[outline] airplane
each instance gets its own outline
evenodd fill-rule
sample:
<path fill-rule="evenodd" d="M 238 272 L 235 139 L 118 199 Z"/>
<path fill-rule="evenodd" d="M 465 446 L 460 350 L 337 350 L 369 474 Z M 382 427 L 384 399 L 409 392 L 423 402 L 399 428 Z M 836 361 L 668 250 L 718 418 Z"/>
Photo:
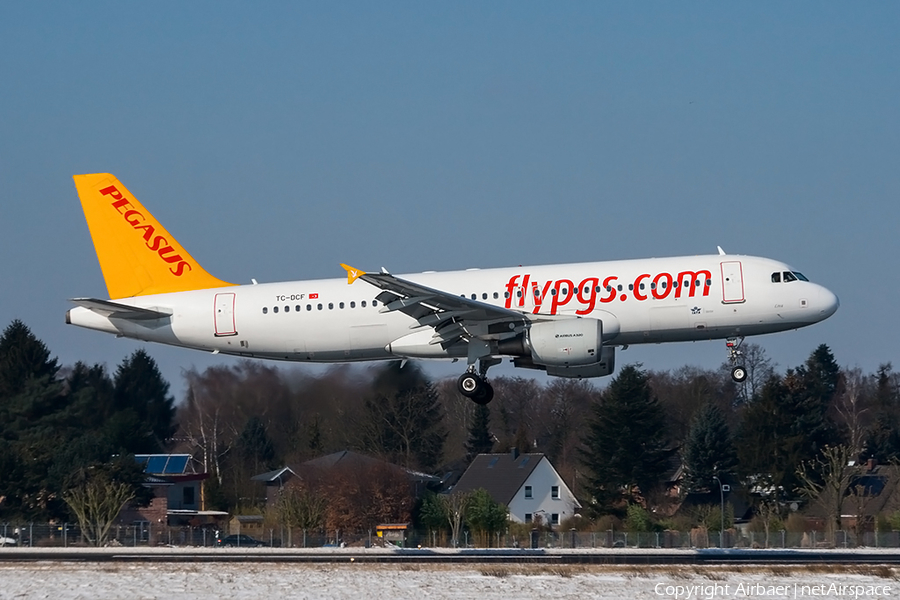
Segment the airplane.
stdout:
<path fill-rule="evenodd" d="M 73 176 L 110 298 L 72 298 L 76 306 L 66 313 L 66 323 L 130 338 L 237 356 L 289 361 L 327 363 L 400 359 L 465 359 L 467 367 L 456 383 L 461 394 L 482 405 L 491 401 L 494 392 L 486 376 L 489 368 L 509 358 L 516 367 L 546 371 L 547 375 L 574 378 L 603 377 L 614 372 L 616 348 L 637 344 L 725 339 L 735 383 L 747 378 L 739 348 L 745 337 L 795 329 L 823 321 L 840 307 L 836 295 L 779 260 L 725 253 L 719 246 L 719 254 L 394 275 L 386 270 L 366 272 L 343 264 L 347 278 L 236 285 L 213 277 L 186 251 L 115 176 L 101 173 Z"/>

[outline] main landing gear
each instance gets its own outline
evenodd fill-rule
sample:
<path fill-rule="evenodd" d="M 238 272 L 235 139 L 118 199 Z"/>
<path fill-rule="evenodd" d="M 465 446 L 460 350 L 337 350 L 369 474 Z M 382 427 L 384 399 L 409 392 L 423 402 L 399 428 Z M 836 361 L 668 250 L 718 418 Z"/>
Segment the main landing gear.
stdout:
<path fill-rule="evenodd" d="M 465 373 L 460 376 L 457 383 L 458 391 L 463 395 L 467 397 L 477 404 L 486 405 L 493 399 L 494 393 L 492 386 L 487 382 L 486 377 L 487 371 L 489 367 L 500 363 L 500 359 L 481 359 L 479 362 L 479 371 L 477 374 L 474 364 L 470 365 Z"/>
<path fill-rule="evenodd" d="M 729 359 L 732 365 L 731 375 L 733 380 L 738 383 L 743 383 L 747 378 L 747 370 L 741 363 L 740 365 L 742 353 L 739 349 L 744 340 L 744 336 L 739 338 L 727 338 L 726 345 L 729 350 Z"/>

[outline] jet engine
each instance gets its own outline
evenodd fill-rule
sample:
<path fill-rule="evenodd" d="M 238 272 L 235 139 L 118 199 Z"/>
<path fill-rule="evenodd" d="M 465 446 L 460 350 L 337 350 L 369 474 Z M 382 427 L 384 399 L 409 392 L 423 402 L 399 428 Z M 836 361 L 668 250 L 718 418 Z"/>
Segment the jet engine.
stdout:
<path fill-rule="evenodd" d="M 603 322 L 597 319 L 585 318 L 573 318 L 533 323 L 525 333 L 508 340 L 504 340 L 499 343 L 499 351 L 503 354 L 515 356 L 514 364 L 519 367 L 545 370 L 548 374 L 563 377 L 598 377 L 610 374 L 614 368 L 615 348 L 603 346 Z"/>

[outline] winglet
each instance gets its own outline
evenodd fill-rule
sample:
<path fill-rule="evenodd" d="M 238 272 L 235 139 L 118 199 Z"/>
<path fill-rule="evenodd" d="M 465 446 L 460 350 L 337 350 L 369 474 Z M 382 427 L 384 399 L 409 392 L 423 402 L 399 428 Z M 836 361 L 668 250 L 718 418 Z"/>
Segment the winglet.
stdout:
<path fill-rule="evenodd" d="M 354 283 L 360 276 L 365 275 L 365 272 L 354 268 L 346 264 L 341 263 L 341 266 L 347 271 L 348 279 L 348 284 Z"/>
<path fill-rule="evenodd" d="M 727 254 L 726 253 L 722 248 L 721 246 L 717 246 L 718 254 L 723 256 Z"/>

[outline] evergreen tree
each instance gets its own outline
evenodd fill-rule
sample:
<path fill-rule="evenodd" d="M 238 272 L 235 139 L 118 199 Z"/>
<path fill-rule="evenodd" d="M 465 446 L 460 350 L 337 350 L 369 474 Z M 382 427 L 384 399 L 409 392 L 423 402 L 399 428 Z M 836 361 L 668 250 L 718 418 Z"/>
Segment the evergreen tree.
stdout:
<path fill-rule="evenodd" d="M 614 378 L 600 400 L 593 405 L 582 455 L 583 462 L 590 472 L 587 489 L 594 499 L 597 512 L 621 512 L 623 500 L 636 501 L 661 485 L 663 476 L 669 466 L 669 460 L 674 452 L 669 445 L 664 414 L 656 398 L 651 391 L 647 374 L 634 365 L 628 365 Z"/>
<path fill-rule="evenodd" d="M 718 477 L 720 482 L 728 483 L 737 464 L 736 453 L 727 424 L 723 415 L 716 405 L 710 402 L 700 409 L 694 418 L 683 449 L 684 485 L 689 491 L 697 491 L 714 489 L 718 485 L 713 477 Z"/>
<path fill-rule="evenodd" d="M 265 425 L 259 417 L 255 416 L 249 419 L 237 440 L 236 449 L 252 473 L 257 474 L 272 469 L 276 467 L 276 457 L 273 444 L 269 436 Z"/>
<path fill-rule="evenodd" d="M 492 449 L 494 444 L 493 437 L 490 431 L 490 410 L 489 405 L 482 405 L 476 404 L 472 421 L 469 431 L 468 439 L 466 443 L 466 458 L 467 462 L 471 462 L 478 454 L 489 453 Z"/>
<path fill-rule="evenodd" d="M 165 443 L 174 433 L 174 399 L 169 394 L 169 385 L 163 378 L 155 362 L 144 350 L 140 348 L 118 366 L 114 381 L 114 400 L 115 414 L 109 427 L 111 436 L 116 444 L 134 453 L 149 453 L 162 451 Z"/>
<path fill-rule="evenodd" d="M 24 392 L 29 380 L 54 381 L 59 368 L 56 359 L 51 359 L 49 351 L 44 343 L 36 338 L 27 326 L 16 318 L 4 331 L 0 341 L 0 402 Z"/>
<path fill-rule="evenodd" d="M 745 409 L 737 444 L 739 460 L 743 476 L 756 480 L 765 479 L 785 497 L 793 497 L 800 482 L 797 476 L 797 469 L 802 462 L 811 462 L 827 445 L 837 445 L 840 441 L 834 426 L 827 417 L 827 412 L 836 392 L 840 372 L 827 346 L 821 345 L 811 355 L 804 365 L 796 369 L 789 369 L 784 377 L 774 376 L 764 386 L 758 399 Z"/>
<path fill-rule="evenodd" d="M 444 415 L 435 388 L 417 366 L 395 361 L 380 369 L 373 384 L 373 392 L 365 401 L 365 419 L 362 424 L 362 444 L 368 450 L 383 456 L 388 460 L 409 468 L 417 468 L 428 471 L 437 467 L 441 459 L 446 431 L 443 421 Z"/>
<path fill-rule="evenodd" d="M 876 387 L 874 408 L 875 412 L 875 421 L 867 437 L 863 459 L 874 458 L 881 463 L 887 463 L 900 459 L 900 392 L 897 385 L 896 377 L 892 372 L 892 365 L 888 363 L 880 365 L 876 377 Z"/>

